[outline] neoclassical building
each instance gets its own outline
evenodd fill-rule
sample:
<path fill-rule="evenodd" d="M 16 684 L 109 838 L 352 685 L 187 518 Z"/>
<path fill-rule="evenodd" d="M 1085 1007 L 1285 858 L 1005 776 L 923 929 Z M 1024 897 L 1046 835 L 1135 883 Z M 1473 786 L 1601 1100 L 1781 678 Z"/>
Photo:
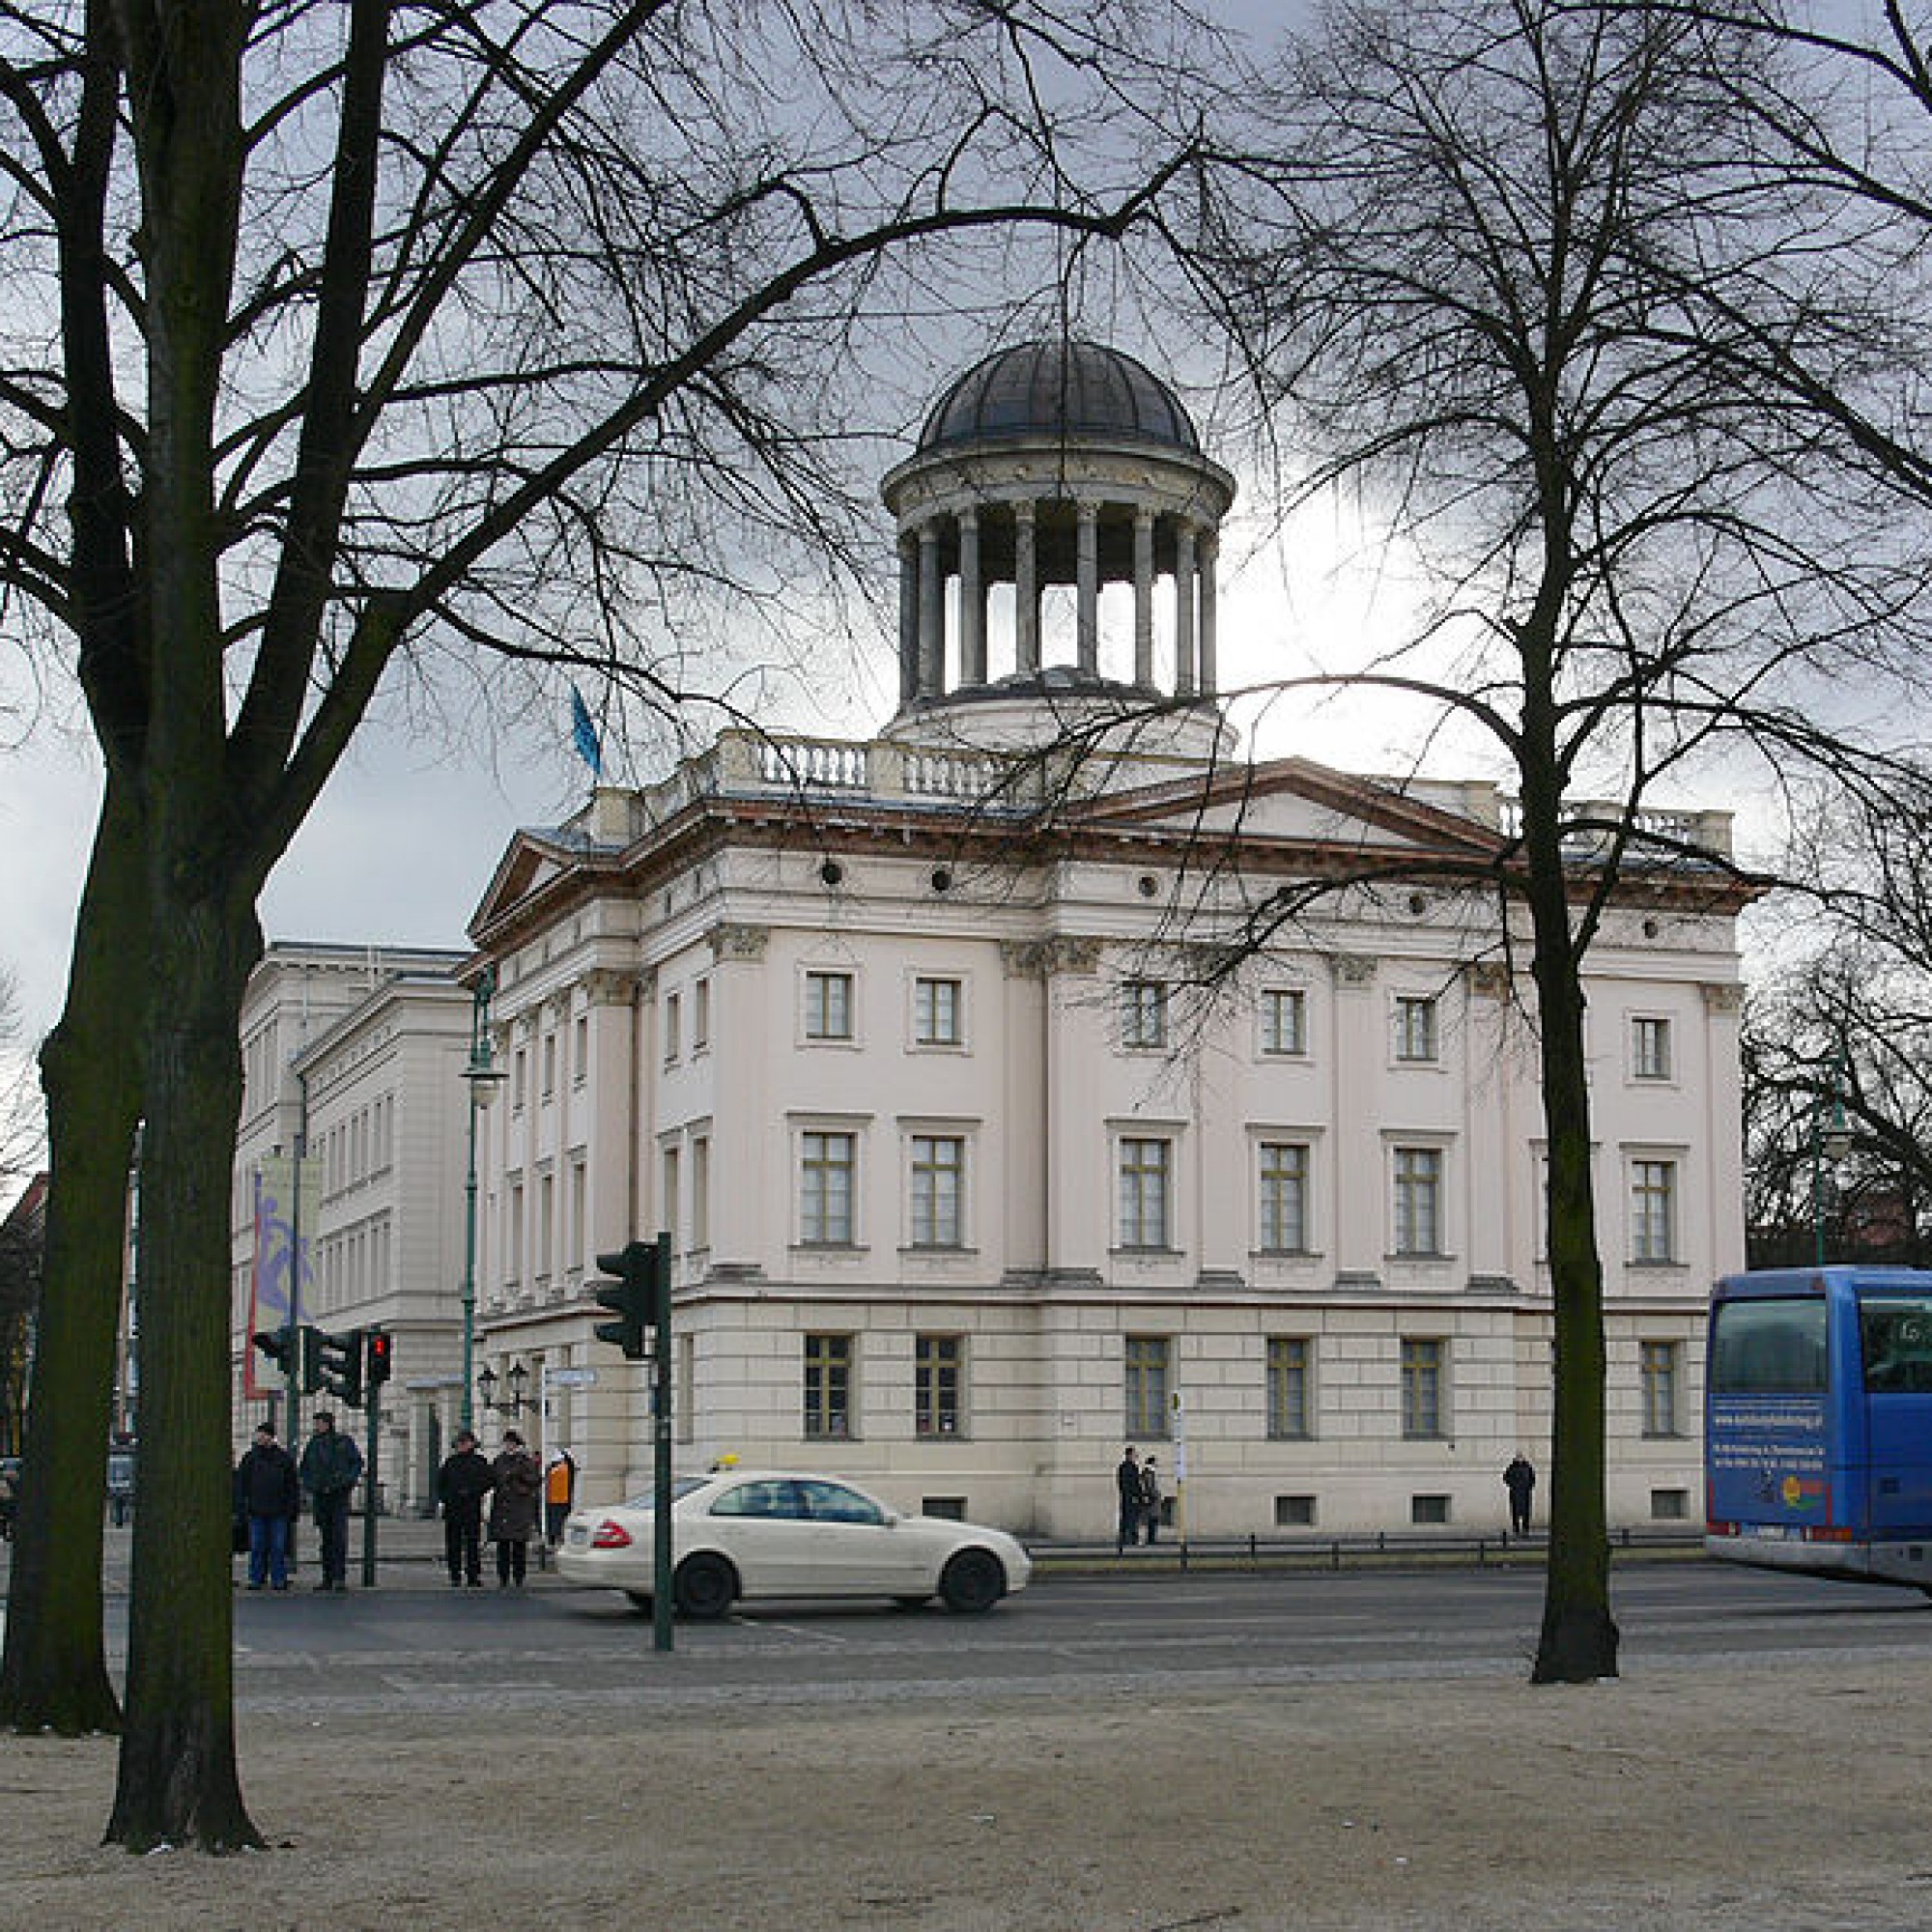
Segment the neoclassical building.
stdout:
<path fill-rule="evenodd" d="M 1444 885 L 1501 850 L 1512 807 L 1487 782 L 1378 781 L 1302 759 L 1244 760 L 1216 700 L 1216 531 L 1236 491 L 1167 387 L 1126 355 L 1082 343 L 1005 350 L 952 384 L 883 488 L 901 547 L 900 703 L 868 742 L 724 734 L 654 786 L 600 789 L 569 825 L 518 835 L 481 898 L 464 983 L 491 985 L 490 1033 L 506 1090 L 485 1119 L 478 1202 L 479 1362 L 549 1396 L 536 1432 L 575 1450 L 593 1499 L 646 1487 L 651 1438 L 643 1373 L 593 1340 L 595 1255 L 664 1229 L 674 1249 L 674 1438 L 684 1466 L 725 1454 L 846 1471 L 899 1501 L 1049 1534 L 1103 1534 L 1122 1443 L 1154 1449 L 1196 1534 L 1504 1522 L 1503 1463 L 1548 1456 L 1550 1324 L 1533 1027 L 1493 897 Z M 1592 953 L 1589 991 L 1596 1170 L 1608 1294 L 1611 1513 L 1618 1523 L 1698 1517 L 1698 1319 L 1711 1279 L 1742 1263 L 1736 893 L 1716 867 L 1684 861 L 1630 881 Z M 1317 878 L 1341 888 L 1235 962 L 1227 944 L 1282 888 Z M 1670 830 L 1714 855 L 1729 846 L 1724 813 L 1677 813 Z"/>

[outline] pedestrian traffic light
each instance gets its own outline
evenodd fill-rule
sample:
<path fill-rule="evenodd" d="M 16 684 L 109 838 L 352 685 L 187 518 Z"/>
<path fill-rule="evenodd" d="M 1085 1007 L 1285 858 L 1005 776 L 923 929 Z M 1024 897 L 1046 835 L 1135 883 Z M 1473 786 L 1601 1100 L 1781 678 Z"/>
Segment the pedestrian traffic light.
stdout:
<path fill-rule="evenodd" d="M 364 1363 L 364 1330 L 356 1328 L 338 1335 L 317 1331 L 320 1359 L 320 1388 L 349 1407 L 360 1407 L 363 1402 Z"/>
<path fill-rule="evenodd" d="M 662 1319 L 662 1301 L 669 1296 L 668 1271 L 662 1264 L 662 1250 L 658 1244 L 632 1239 L 623 1250 L 598 1255 L 598 1267 L 615 1278 L 592 1283 L 596 1303 L 617 1314 L 618 1320 L 594 1325 L 596 1339 L 619 1348 L 627 1359 L 640 1360 L 648 1356 L 648 1330 Z"/>
<path fill-rule="evenodd" d="M 392 1371 L 392 1337 L 386 1330 L 372 1328 L 366 1331 L 364 1350 L 364 1379 L 367 1386 L 372 1389 L 385 1383 L 390 1378 Z"/>

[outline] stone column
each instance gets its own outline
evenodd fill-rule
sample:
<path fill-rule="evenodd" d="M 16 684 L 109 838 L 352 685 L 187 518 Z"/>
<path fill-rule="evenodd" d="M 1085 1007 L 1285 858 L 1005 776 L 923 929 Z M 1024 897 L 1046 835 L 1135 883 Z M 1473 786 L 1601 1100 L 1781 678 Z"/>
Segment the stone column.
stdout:
<path fill-rule="evenodd" d="M 1138 509 L 1134 521 L 1134 674 L 1137 685 L 1151 688 L 1153 677 L 1154 514 L 1149 509 Z"/>
<path fill-rule="evenodd" d="M 1076 593 L 1077 604 L 1076 618 L 1077 663 L 1081 673 L 1094 677 L 1098 671 L 1098 603 L 1097 503 L 1084 499 L 1077 502 Z"/>
<path fill-rule="evenodd" d="M 1183 521 L 1178 526 L 1175 579 L 1176 641 L 1175 696 L 1190 696 L 1198 689 L 1196 611 L 1196 538 L 1193 526 Z"/>
<path fill-rule="evenodd" d="M 1203 533 L 1200 552 L 1199 605 L 1199 683 L 1203 695 L 1211 697 L 1217 694 L 1217 594 L 1216 568 L 1218 557 L 1218 535 L 1210 529 Z"/>
<path fill-rule="evenodd" d="M 981 570 L 979 517 L 976 510 L 968 509 L 959 513 L 959 609 L 961 683 L 972 687 L 985 684 L 987 677 L 985 610 Z"/>
<path fill-rule="evenodd" d="M 903 706 L 919 696 L 920 598 L 919 546 L 916 536 L 909 531 L 901 533 L 898 541 L 900 569 L 899 597 L 899 641 L 900 701 Z"/>
<path fill-rule="evenodd" d="M 940 569 L 940 532 L 936 522 L 928 521 L 919 531 L 920 619 L 919 647 L 921 690 L 929 697 L 943 696 L 945 689 L 944 642 L 945 639 L 944 588 Z"/>
<path fill-rule="evenodd" d="M 1037 572 L 1036 509 L 1032 502 L 1015 504 L 1015 617 L 1016 669 L 1021 675 L 1037 674 L 1040 665 L 1039 610 Z"/>

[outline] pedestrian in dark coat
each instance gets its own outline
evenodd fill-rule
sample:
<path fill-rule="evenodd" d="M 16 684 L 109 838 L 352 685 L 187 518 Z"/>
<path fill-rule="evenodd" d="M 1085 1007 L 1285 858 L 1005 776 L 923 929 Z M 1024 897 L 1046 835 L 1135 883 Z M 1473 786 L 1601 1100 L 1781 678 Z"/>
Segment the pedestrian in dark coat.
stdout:
<path fill-rule="evenodd" d="M 445 1557 L 450 1586 L 481 1587 L 481 1544 L 484 1499 L 494 1489 L 496 1479 L 490 1463 L 481 1455 L 475 1433 L 466 1428 L 457 1433 L 452 1453 L 440 1464 L 437 1480 L 437 1495 L 443 1517 Z"/>
<path fill-rule="evenodd" d="M 289 1534 L 300 1505 L 300 1484 L 295 1460 L 276 1438 L 275 1429 L 265 1423 L 255 1429 L 251 1447 L 242 1455 L 235 1473 L 235 1507 L 246 1525 L 249 1563 L 247 1587 L 257 1592 L 271 1582 L 275 1591 L 287 1591 Z"/>
<path fill-rule="evenodd" d="M 312 1435 L 304 1448 L 299 1465 L 301 1487 L 308 1492 L 320 1539 L 322 1577 L 315 1588 L 326 1591 L 346 1591 L 348 1521 L 352 1494 L 364 1467 L 361 1452 L 351 1436 L 336 1430 L 332 1412 L 319 1409 L 314 1415 Z"/>
<path fill-rule="evenodd" d="M 1116 1550 L 1121 1555 L 1126 1546 L 1138 1542 L 1144 1499 L 1141 1473 L 1135 1448 L 1128 1444 L 1116 1470 L 1118 1512 Z"/>
<path fill-rule="evenodd" d="M 1143 1514 L 1145 1524 L 1145 1542 L 1151 1546 L 1155 1545 L 1161 1520 L 1163 1494 L 1154 1457 L 1151 1452 L 1145 1460 L 1141 1474 Z"/>
<path fill-rule="evenodd" d="M 499 1588 L 525 1582 L 528 1541 L 536 1534 L 542 1483 L 538 1464 L 516 1431 L 505 1431 L 502 1447 L 491 1465 L 494 1482 L 488 1534 L 496 1545 Z"/>
<path fill-rule="evenodd" d="M 1536 1471 L 1520 1449 L 1504 1471 L 1503 1480 L 1508 1491 L 1512 1533 L 1526 1534 L 1530 1528 L 1532 1496 L 1536 1482 Z"/>

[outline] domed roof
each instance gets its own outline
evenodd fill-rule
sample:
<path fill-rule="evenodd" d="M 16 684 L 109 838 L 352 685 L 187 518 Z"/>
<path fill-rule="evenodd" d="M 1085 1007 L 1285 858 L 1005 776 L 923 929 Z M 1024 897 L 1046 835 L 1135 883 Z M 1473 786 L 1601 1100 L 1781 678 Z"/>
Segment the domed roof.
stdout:
<path fill-rule="evenodd" d="M 946 445 L 1023 438 L 1065 437 L 1152 442 L 1199 454 L 1202 446 L 1194 425 L 1173 392 L 1139 361 L 1116 350 L 1083 341 L 1043 340 L 1000 350 L 966 372 L 942 395 L 928 416 L 919 441 L 921 452 Z"/>

